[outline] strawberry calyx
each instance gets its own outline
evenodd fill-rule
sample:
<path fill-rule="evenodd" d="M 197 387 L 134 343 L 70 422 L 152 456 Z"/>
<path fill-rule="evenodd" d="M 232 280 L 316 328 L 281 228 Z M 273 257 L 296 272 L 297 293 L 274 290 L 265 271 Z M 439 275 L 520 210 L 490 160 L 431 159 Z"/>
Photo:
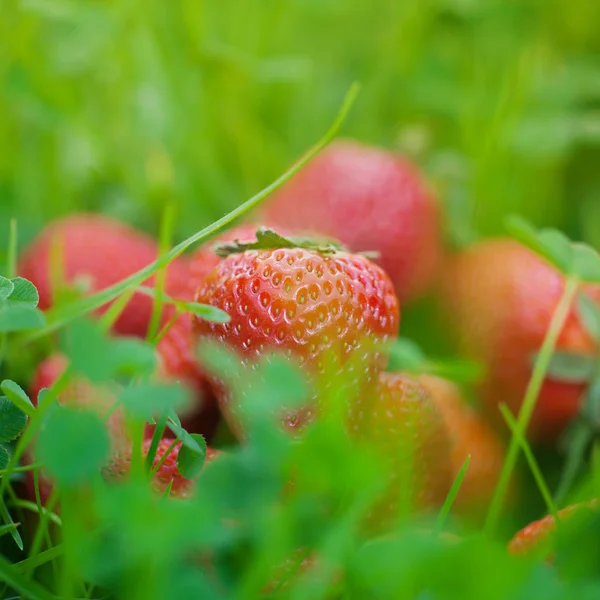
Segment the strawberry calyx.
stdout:
<path fill-rule="evenodd" d="M 261 227 L 256 231 L 256 239 L 251 241 L 243 241 L 236 239 L 232 242 L 226 242 L 218 243 L 213 246 L 213 250 L 219 257 L 224 258 L 230 255 L 252 250 L 294 249 L 299 248 L 314 251 L 323 254 L 334 254 L 338 252 L 344 252 L 349 251 L 339 243 L 329 240 L 317 240 L 309 238 L 297 237 L 284 237 L 272 229 Z"/>

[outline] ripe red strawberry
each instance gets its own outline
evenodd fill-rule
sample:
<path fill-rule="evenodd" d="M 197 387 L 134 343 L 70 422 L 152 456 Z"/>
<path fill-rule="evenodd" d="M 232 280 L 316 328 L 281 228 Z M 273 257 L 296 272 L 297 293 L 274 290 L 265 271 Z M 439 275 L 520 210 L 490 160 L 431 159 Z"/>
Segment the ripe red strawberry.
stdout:
<path fill-rule="evenodd" d="M 161 371 L 170 378 L 186 382 L 192 386 L 207 402 L 211 400 L 211 396 L 206 376 L 203 371 L 196 355 L 195 342 L 192 335 L 192 318 L 190 314 L 186 313 L 180 316 L 156 347 L 161 359 Z M 248 242 L 256 239 L 257 226 L 245 224 L 232 228 L 221 233 L 214 239 L 201 246 L 191 256 L 187 266 L 188 274 L 185 283 L 173 296 L 178 299 L 189 301 L 193 300 L 196 292 L 200 287 L 204 279 L 219 263 L 222 259 L 214 250 L 214 244 L 237 241 Z"/>
<path fill-rule="evenodd" d="M 453 480 L 457 475 L 470 454 L 470 462 L 453 507 L 456 512 L 468 516 L 484 511 L 492 497 L 504 462 L 505 448 L 496 433 L 484 419 L 466 402 L 458 386 L 449 381 L 430 375 L 422 375 L 417 379 L 427 390 L 438 411 L 441 415 L 450 436 L 452 469 Z"/>
<path fill-rule="evenodd" d="M 452 483 L 451 443 L 442 417 L 427 390 L 415 379 L 402 373 L 380 373 L 378 393 L 369 402 L 365 402 L 352 412 L 350 422 L 351 433 L 357 434 L 373 448 L 380 459 L 387 462 L 391 475 L 389 488 L 375 509 L 371 519 L 374 524 L 385 527 L 397 514 L 399 500 L 408 485 L 411 510 L 426 510 L 443 503 Z"/>
<path fill-rule="evenodd" d="M 154 475 L 152 481 L 153 490 L 163 495 L 171 484 L 170 498 L 188 498 L 193 494 L 194 486 L 194 480 L 186 479 L 179 471 L 177 464 L 177 458 L 182 445 L 179 441 L 169 452 L 173 440 L 164 438 L 160 440 L 153 463 L 153 470 L 168 452 L 167 457 Z M 103 478 L 110 482 L 117 482 L 126 480 L 130 472 L 131 466 L 131 447 L 114 455 L 111 460 L 103 469 Z M 205 464 L 215 459 L 221 452 L 208 447 L 206 457 Z M 143 443 L 143 456 L 146 457 L 149 451 L 152 439 L 148 438 Z"/>
<path fill-rule="evenodd" d="M 485 363 L 489 369 L 481 391 L 484 403 L 495 419 L 501 420 L 497 405 L 505 402 L 516 415 L 522 402 L 532 369 L 532 358 L 539 350 L 564 287 L 564 279 L 554 268 L 530 251 L 516 242 L 508 239 L 495 239 L 479 243 L 455 257 L 447 270 L 445 291 L 442 300 L 448 311 L 449 322 L 456 328 L 460 349 L 467 355 Z M 586 384 L 561 381 L 550 376 L 544 382 L 531 423 L 530 436 L 539 441 L 553 442 L 577 412 L 586 388 Z M 598 351 L 594 341 L 585 329 L 577 309 L 573 306 L 557 343 L 557 350 L 568 353 L 593 354 Z M 591 298 L 600 299 L 599 287 L 590 287 L 585 290 Z"/>
<path fill-rule="evenodd" d="M 556 519 L 552 515 L 548 515 L 543 518 L 533 522 L 517 533 L 509 543 L 508 549 L 512 554 L 525 555 L 530 554 L 534 552 L 546 554 L 547 558 L 552 560 L 551 552 L 557 529 Z M 575 504 L 558 511 L 559 519 L 563 522 L 579 517 L 588 517 L 598 510 L 598 504 L 596 500 Z"/>
<path fill-rule="evenodd" d="M 61 256 L 62 260 L 58 266 L 64 277 L 64 282 L 72 286 L 82 286 L 86 293 L 96 292 L 122 280 L 156 260 L 158 253 L 158 247 L 154 240 L 124 224 L 104 216 L 93 214 L 76 214 L 57 221 L 47 226 L 26 250 L 19 262 L 18 273 L 36 285 L 40 295 L 40 308 L 44 310 L 53 306 L 56 294 L 53 256 Z M 152 312 L 153 299 L 137 291 L 114 325 L 114 331 L 126 335 L 145 336 Z M 175 261 L 167 269 L 166 292 L 181 289 L 186 276 L 185 262 Z M 153 276 L 143 284 L 151 287 L 154 280 Z M 108 307 L 104 306 L 97 313 L 103 313 Z"/>
<path fill-rule="evenodd" d="M 246 364 L 268 356 L 272 351 L 287 353 L 314 374 L 321 373 L 333 355 L 342 373 L 349 360 L 361 358 L 360 367 L 350 374 L 354 380 L 354 390 L 376 383 L 377 373 L 386 366 L 386 357 L 378 350 L 372 353 L 367 350 L 368 342 L 384 342 L 397 335 L 399 324 L 399 306 L 390 281 L 385 272 L 363 256 L 339 252 L 326 253 L 302 248 L 281 248 L 268 250 L 250 249 L 230 255 L 219 263 L 198 290 L 195 301 L 219 307 L 231 315 L 229 324 L 216 324 L 196 319 L 195 327 L 199 337 L 217 340 L 238 351 Z M 224 413 L 234 430 L 243 429 L 240 407 L 225 394 L 221 394 L 220 402 Z M 284 421 L 290 429 L 297 428 L 312 418 L 316 397 L 313 402 L 299 411 L 288 414 Z"/>
<path fill-rule="evenodd" d="M 277 226 L 288 226 L 298 230 L 321 233 L 339 240 L 353 251 L 377 251 L 381 254 L 379 262 L 389 275 L 402 303 L 416 298 L 428 290 L 440 265 L 442 254 L 442 242 L 440 208 L 422 175 L 407 159 L 385 150 L 351 141 L 337 141 L 324 150 L 290 181 L 274 194 L 273 200 L 264 207 L 265 218 Z"/>
<path fill-rule="evenodd" d="M 66 389 L 59 394 L 59 401 L 62 405 L 74 407 L 91 408 L 98 411 L 99 415 L 104 416 L 113 406 L 117 400 L 114 392 L 106 387 L 95 386 L 81 377 L 73 377 L 69 383 Z M 37 405 L 38 394 L 44 388 L 50 388 L 66 369 L 68 365 L 67 359 L 63 355 L 53 354 L 43 361 L 39 366 L 29 386 L 29 393 L 33 403 Z M 109 430 L 111 440 L 115 449 L 119 448 L 126 444 L 128 437 L 123 412 L 120 408 L 111 413 L 107 420 L 107 426 Z"/>

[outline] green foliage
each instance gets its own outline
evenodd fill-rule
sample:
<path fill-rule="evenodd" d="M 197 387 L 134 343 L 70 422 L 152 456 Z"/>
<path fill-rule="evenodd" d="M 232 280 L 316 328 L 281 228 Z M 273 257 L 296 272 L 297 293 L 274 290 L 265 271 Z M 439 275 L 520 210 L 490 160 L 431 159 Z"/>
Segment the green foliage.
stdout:
<path fill-rule="evenodd" d="M 68 487 L 86 482 L 97 473 L 108 457 L 109 445 L 108 433 L 100 418 L 91 412 L 71 409 L 61 407 L 53 410 L 40 432 L 37 448 L 37 455 L 48 471 L 59 483 Z"/>
<path fill-rule="evenodd" d="M 268 187 L 324 130 L 353 80 L 364 86 L 343 134 L 405 152 L 424 168 L 448 211 L 450 232 L 460 244 L 503 229 L 503 218 L 517 210 L 543 230 L 515 221 L 510 232 L 570 276 L 593 283 L 600 280 L 599 260 L 592 247 L 600 243 L 597 30 L 600 5 L 589 0 L 519 1 L 411 0 L 373 4 L 372 0 L 270 2 L 263 0 L 178 3 L 144 2 L 8 1 L 2 5 L 0 80 L 0 224 L 0 247 L 7 277 L 0 278 L 0 330 L 3 377 L 19 377 L 52 342 L 51 333 L 58 331 L 71 368 L 55 389 L 43 391 L 37 411 L 19 384 L 5 378 L 0 402 L 1 534 L 10 533 L 24 553 L 1 547 L 0 596 L 45 600 L 51 598 L 255 598 L 268 589 L 278 598 L 547 599 L 597 598 L 598 527 L 593 519 L 561 536 L 555 568 L 540 559 L 520 560 L 505 553 L 504 537 L 551 505 L 543 492 L 527 514 L 501 513 L 502 535 L 476 536 L 454 515 L 452 499 L 466 471 L 462 470 L 442 511 L 403 522 L 388 536 L 371 540 L 361 525 L 388 472 L 363 445 L 347 437 L 337 412 L 310 428 L 304 439 L 291 441 L 278 430 L 273 409 L 299 405 L 310 392 L 302 376 L 285 360 L 266 361 L 257 369 L 240 369 L 238 360 L 209 347 L 202 355 L 208 366 L 243 389 L 250 440 L 227 449 L 215 463 L 205 464 L 205 439 L 186 431 L 174 411 L 189 404 L 188 394 L 176 386 L 153 383 L 156 360 L 152 344 L 110 338 L 84 316 L 125 293 L 130 293 L 172 260 L 255 207 L 337 133 L 340 120 L 298 164 Z M 15 275 L 17 221 L 21 248 L 50 220 L 77 210 L 99 210 L 161 235 L 163 255 L 141 272 L 88 298 L 71 297 L 44 318 L 33 286 Z M 140 469 L 121 485 L 105 486 L 96 475 L 110 453 L 105 425 L 95 413 L 58 407 L 54 401 L 76 375 L 103 384 L 119 380 L 115 410 L 124 407 L 129 433 L 137 440 L 148 421 L 169 429 L 184 445 L 177 462 L 183 475 L 200 477 L 192 500 L 170 501 L 150 490 L 148 470 Z M 394 348 L 390 368 L 432 373 L 472 385 L 480 375 L 480 367 L 446 357 L 442 334 L 428 318 L 414 326 L 414 344 L 404 340 Z M 582 416 L 573 426 L 566 467 L 557 492 L 561 502 L 598 495 L 596 467 L 586 470 L 585 459 L 599 419 L 598 383 L 594 378 Z M 35 501 L 26 510 L 15 499 L 25 469 L 51 476 L 63 519 L 52 519 Z M 538 360 L 538 372 L 587 380 L 589 366 L 553 353 L 551 346 Z M 215 322 L 227 322 L 228 316 L 210 306 L 175 301 L 158 291 L 159 301 Z M 595 339 L 600 339 L 600 319 L 593 305 L 579 293 L 578 309 Z M 511 422 L 514 443 L 535 470 L 520 424 Z M 331 378 L 330 403 L 342 406 L 348 391 L 343 381 Z M 452 544 L 437 534 L 442 526 L 461 534 L 461 541 Z M 34 447 L 43 467 L 26 465 Z M 318 556 L 312 569 L 298 566 L 306 556 Z M 294 567 L 274 575 L 274 565 L 286 562 Z M 536 477 L 541 492 L 550 484 Z M 591 245 L 571 245 L 569 237 Z M 528 396 L 535 405 L 535 384 Z"/>

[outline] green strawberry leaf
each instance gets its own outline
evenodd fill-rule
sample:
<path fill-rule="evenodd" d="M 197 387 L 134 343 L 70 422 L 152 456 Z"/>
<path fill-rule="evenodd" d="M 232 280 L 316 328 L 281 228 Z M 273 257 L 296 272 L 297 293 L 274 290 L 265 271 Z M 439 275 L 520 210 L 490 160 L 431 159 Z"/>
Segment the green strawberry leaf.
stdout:
<path fill-rule="evenodd" d="M 594 355 L 579 354 L 567 352 L 556 351 L 552 356 L 547 372 L 547 377 L 554 380 L 575 384 L 591 382 L 596 375 L 598 367 L 598 360 Z M 537 353 L 531 356 L 531 364 L 533 365 L 537 359 Z"/>
<path fill-rule="evenodd" d="M 220 324 L 228 323 L 231 319 L 230 315 L 224 311 L 220 309 L 210 305 L 192 302 L 186 303 L 176 303 L 182 312 L 188 312 L 198 316 L 204 320 L 215 323 Z"/>
<path fill-rule="evenodd" d="M 40 432 L 36 450 L 40 459 L 48 470 L 60 484 L 67 486 L 75 485 L 84 482 L 97 473 L 108 458 L 110 445 L 108 432 L 104 423 L 97 415 L 90 411 L 74 410 L 63 407 L 56 409 L 46 422 Z"/>
<path fill-rule="evenodd" d="M 302 405 L 307 400 L 308 388 L 306 381 L 300 369 L 282 356 L 274 355 L 262 360 L 259 366 L 259 372 L 264 383 L 264 388 L 261 394 L 261 401 L 272 407 L 294 408 Z"/>
<path fill-rule="evenodd" d="M 505 224 L 506 228 L 510 234 L 524 245 L 540 255 L 566 275 L 572 274 L 574 266 L 574 254 L 572 245 L 569 239 L 561 232 L 554 229 L 542 229 L 538 230 L 534 227 L 526 220 L 519 216 L 515 215 L 510 215 L 506 220 Z"/>
<path fill-rule="evenodd" d="M 28 416 L 31 417 L 35 414 L 35 407 L 26 393 L 18 384 L 11 380 L 5 380 L 0 383 L 0 389 L 15 406 Z"/>
<path fill-rule="evenodd" d="M 454 360 L 447 359 L 443 361 L 431 361 L 424 367 L 424 371 L 430 374 L 459 383 L 476 383 L 482 381 L 484 374 L 484 367 L 482 363 L 468 360 L 462 360 L 458 359 Z"/>
<path fill-rule="evenodd" d="M 427 357 L 420 347 L 414 342 L 405 338 L 400 338 L 392 345 L 388 370 L 395 371 L 423 372 L 427 364 Z"/>
<path fill-rule="evenodd" d="M 33 283 L 21 277 L 16 277 L 11 279 L 13 286 L 13 290 L 8 299 L 11 304 L 28 306 L 32 308 L 37 308 L 39 301 L 39 294 Z"/>
<path fill-rule="evenodd" d="M 154 370 L 156 366 L 156 355 L 154 347 L 142 339 L 124 337 L 118 338 L 112 342 L 112 360 L 115 367 L 115 373 L 128 376 L 145 375 L 150 375 Z"/>
<path fill-rule="evenodd" d="M 168 419 L 167 425 L 176 436 L 178 440 L 182 442 L 182 445 L 186 447 L 191 451 L 196 453 L 200 453 L 202 449 L 201 445 L 197 442 L 193 435 L 187 432 L 187 431 L 174 421 Z"/>
<path fill-rule="evenodd" d="M 73 372 L 82 374 L 93 383 L 100 383 L 110 379 L 114 372 L 114 346 L 102 330 L 98 323 L 87 319 L 81 319 L 72 323 L 61 334 L 61 350 L 68 359 Z"/>
<path fill-rule="evenodd" d="M 16 439 L 23 431 L 27 423 L 27 415 L 21 410 L 5 396 L 0 396 L 0 442 L 10 442 Z"/>
<path fill-rule="evenodd" d="M 600 344 L 600 307 L 584 293 L 581 292 L 577 295 L 576 306 L 578 314 L 585 329 L 590 336 L 596 343 Z"/>
<path fill-rule="evenodd" d="M 188 392 L 181 386 L 162 384 L 155 384 L 142 383 L 142 384 L 126 388 L 122 393 L 120 397 L 120 401 L 128 412 L 133 416 L 143 419 L 147 421 L 153 417 L 157 417 L 172 410 L 177 411 L 184 409 L 190 404 L 190 400 Z"/>
<path fill-rule="evenodd" d="M 574 272 L 581 281 L 591 283 L 600 283 L 600 257 L 596 251 L 588 245 L 581 243 L 573 243 L 574 261 Z"/>
<path fill-rule="evenodd" d="M 202 470 L 205 461 L 207 448 L 205 438 L 199 434 L 190 434 L 191 436 L 197 443 L 200 448 L 200 451 L 191 450 L 188 446 L 182 445 L 177 458 L 178 469 L 183 476 L 188 479 L 192 479 L 198 475 Z"/>
<path fill-rule="evenodd" d="M 39 310 L 26 305 L 14 305 L 8 304 L 0 308 L 0 333 L 4 333 L 20 331 L 28 331 L 38 329 L 44 326 L 46 322 L 44 314 Z"/>
<path fill-rule="evenodd" d="M 14 290 L 14 284 L 11 280 L 4 277 L 0 276 L 0 300 L 6 300 Z"/>
<path fill-rule="evenodd" d="M 11 457 L 11 455 L 7 447 L 2 443 L 0 443 L 0 469 L 3 470 L 7 467 Z"/>
<path fill-rule="evenodd" d="M 256 233 L 256 240 L 248 241 L 242 241 L 237 239 L 232 242 L 217 243 L 213 246 L 213 250 L 219 257 L 224 258 L 232 254 L 241 253 L 251 250 L 264 250 L 301 248 L 325 254 L 334 254 L 346 249 L 338 243 L 331 241 L 321 241 L 313 239 L 300 237 L 286 237 L 282 236 L 275 231 L 271 229 L 260 227 Z"/>

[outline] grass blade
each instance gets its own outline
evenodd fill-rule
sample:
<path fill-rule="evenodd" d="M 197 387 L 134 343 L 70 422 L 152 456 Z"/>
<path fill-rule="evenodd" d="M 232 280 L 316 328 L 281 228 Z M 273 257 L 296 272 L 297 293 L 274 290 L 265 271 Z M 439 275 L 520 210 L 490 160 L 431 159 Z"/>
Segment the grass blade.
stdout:
<path fill-rule="evenodd" d="M 457 496 L 469 466 L 472 455 L 468 455 L 461 468 L 455 478 L 451 488 L 437 517 L 433 532 L 434 536 L 441 534 L 444 526 Z"/>
<path fill-rule="evenodd" d="M 55 600 L 56 597 L 38 583 L 22 574 L 16 566 L 7 561 L 1 554 L 0 557 L 0 579 L 25 597 L 31 600 Z"/>
<path fill-rule="evenodd" d="M 559 517 L 557 508 L 552 498 L 552 496 L 529 444 L 524 436 L 520 434 L 517 428 L 517 422 L 507 406 L 503 403 L 500 407 L 501 413 L 512 433 L 517 438 L 539 490 L 546 504 L 549 513 L 553 515 L 558 521 Z"/>

